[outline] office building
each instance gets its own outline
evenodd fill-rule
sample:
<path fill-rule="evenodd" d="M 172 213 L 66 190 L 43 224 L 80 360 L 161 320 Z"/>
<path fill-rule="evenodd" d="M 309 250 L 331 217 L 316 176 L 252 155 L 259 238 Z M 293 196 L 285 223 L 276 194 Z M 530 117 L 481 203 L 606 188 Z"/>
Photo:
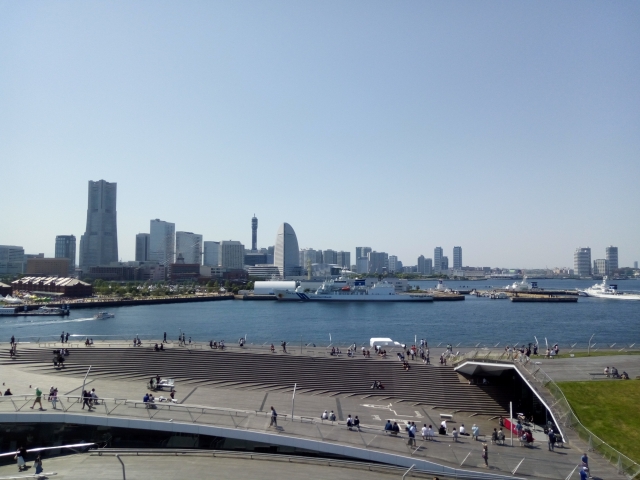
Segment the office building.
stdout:
<path fill-rule="evenodd" d="M 462 248 L 459 246 L 454 246 L 453 251 L 453 268 L 454 270 L 458 270 L 462 269 Z"/>
<path fill-rule="evenodd" d="M 372 251 L 371 247 L 356 247 L 356 260 L 359 258 L 368 258 L 368 254 Z"/>
<path fill-rule="evenodd" d="M 220 242 L 212 241 L 204 241 L 204 255 L 203 264 L 207 266 L 216 266 L 220 265 Z"/>
<path fill-rule="evenodd" d="M 252 237 L 252 252 L 257 252 L 258 248 L 257 247 L 257 236 L 258 224 L 258 220 L 254 213 L 254 215 L 251 221 Z"/>
<path fill-rule="evenodd" d="M 89 266 L 105 265 L 118 261 L 117 216 L 116 206 L 117 190 L 117 184 L 100 180 L 95 182 L 89 180 L 87 219 L 85 233 L 81 236 L 80 247 L 80 267 L 88 270 Z"/>
<path fill-rule="evenodd" d="M 57 235 L 55 242 L 55 258 L 65 258 L 69 260 L 69 272 L 73 272 L 75 270 L 76 260 L 76 237 L 73 235 Z"/>
<path fill-rule="evenodd" d="M 230 241 L 222 241 L 220 244 L 220 265 L 228 270 L 241 270 L 244 266 L 244 246 L 241 242 L 228 240 Z"/>
<path fill-rule="evenodd" d="M 368 261 L 369 273 L 381 274 L 385 272 L 387 268 L 388 264 L 388 254 L 385 252 L 380 252 L 372 251 L 368 253 Z"/>
<path fill-rule="evenodd" d="M 279 227 L 276 239 L 274 253 L 274 263 L 279 269 L 280 273 L 283 278 L 300 275 L 301 271 L 300 265 L 298 241 L 294 229 L 288 223 L 284 223 Z"/>
<path fill-rule="evenodd" d="M 11 275 L 22 274 L 24 270 L 25 255 L 23 247 L 6 245 L 0 245 L 0 274 Z"/>
<path fill-rule="evenodd" d="M 432 275 L 434 274 L 433 267 L 433 260 L 430 258 L 426 258 L 425 261 L 425 266 L 424 275 Z"/>
<path fill-rule="evenodd" d="M 202 262 L 202 250 L 203 236 L 201 235 L 190 232 L 178 231 L 176 234 L 176 256 L 182 255 L 185 264 L 196 264 L 200 265 Z"/>
<path fill-rule="evenodd" d="M 610 265 L 608 259 L 597 259 L 593 261 L 593 275 L 600 275 L 602 276 L 609 275 L 610 269 Z"/>
<path fill-rule="evenodd" d="M 366 257 L 361 257 L 356 259 L 356 272 L 360 274 L 367 274 L 369 271 L 369 259 Z"/>
<path fill-rule="evenodd" d="M 244 266 L 251 266 L 262 265 L 266 264 L 267 257 L 267 253 L 257 252 L 250 252 L 244 254 Z"/>
<path fill-rule="evenodd" d="M 29 258 L 27 261 L 25 274 L 33 276 L 50 276 L 67 277 L 69 272 L 69 266 L 70 260 L 67 258 Z"/>
<path fill-rule="evenodd" d="M 608 262 L 608 268 L 607 275 L 613 274 L 619 268 L 618 257 L 618 247 L 608 246 L 606 249 L 606 253 L 605 257 Z"/>
<path fill-rule="evenodd" d="M 337 252 L 333 250 L 329 249 L 328 250 L 324 250 L 322 253 L 322 258 L 323 262 L 322 263 L 334 265 L 338 263 L 337 256 Z"/>
<path fill-rule="evenodd" d="M 638 269 L 638 261 L 634 261 L 634 269 Z"/>
<path fill-rule="evenodd" d="M 577 247 L 574 253 L 574 271 L 576 276 L 580 277 L 584 277 L 591 276 L 591 249 L 588 247 Z"/>
<path fill-rule="evenodd" d="M 170 264 L 174 263 L 175 247 L 175 224 L 156 219 L 150 221 L 149 260 L 157 263 L 168 268 Z"/>
<path fill-rule="evenodd" d="M 434 256 L 433 261 L 434 271 L 437 275 L 441 272 L 442 268 L 443 250 L 442 247 L 436 247 L 434 250 Z"/>
<path fill-rule="evenodd" d="M 425 274 L 425 257 L 422 255 L 420 255 L 417 260 L 417 273 L 423 275 Z"/>
<path fill-rule="evenodd" d="M 338 252 L 337 253 L 337 265 L 341 266 L 343 268 L 350 269 L 351 267 L 350 256 L 350 252 L 340 251 Z"/>
<path fill-rule="evenodd" d="M 449 268 L 449 260 L 447 256 L 443 256 L 441 260 L 441 264 L 440 273 L 447 273 L 447 272 Z"/>
<path fill-rule="evenodd" d="M 140 233 L 136 235 L 135 261 L 144 262 L 149 261 L 150 245 L 150 234 L 146 233 Z"/>

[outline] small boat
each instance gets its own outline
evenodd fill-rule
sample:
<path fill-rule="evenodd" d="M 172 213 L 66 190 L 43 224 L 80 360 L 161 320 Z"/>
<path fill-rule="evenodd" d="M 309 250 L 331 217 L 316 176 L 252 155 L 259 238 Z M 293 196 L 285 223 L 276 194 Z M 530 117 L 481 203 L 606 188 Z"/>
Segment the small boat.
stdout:
<path fill-rule="evenodd" d="M 100 320 L 111 318 L 114 318 L 115 316 L 116 315 L 106 312 L 103 311 L 99 312 L 93 316 L 93 319 Z"/>

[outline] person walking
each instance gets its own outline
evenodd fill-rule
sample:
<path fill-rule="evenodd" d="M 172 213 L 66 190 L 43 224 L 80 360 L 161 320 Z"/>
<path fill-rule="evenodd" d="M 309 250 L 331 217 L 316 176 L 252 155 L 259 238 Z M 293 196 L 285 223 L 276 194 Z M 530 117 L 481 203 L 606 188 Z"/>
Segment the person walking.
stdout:
<path fill-rule="evenodd" d="M 16 454 L 15 458 L 17 461 L 18 469 L 19 473 L 26 469 L 26 467 L 25 460 L 27 451 L 26 450 L 22 445 L 18 450 Z"/>
<path fill-rule="evenodd" d="M 483 443 L 482 457 L 484 461 L 485 467 L 488 467 L 488 445 L 485 443 Z"/>
<path fill-rule="evenodd" d="M 87 390 L 83 390 L 82 395 L 82 400 L 83 402 L 82 409 L 84 409 L 86 404 L 87 407 L 90 412 L 92 408 L 90 401 L 91 397 Z"/>
<path fill-rule="evenodd" d="M 416 446 L 415 433 L 415 426 L 411 423 L 410 422 L 406 428 L 406 429 L 408 433 L 408 446 Z"/>
<path fill-rule="evenodd" d="M 12 334 L 11 339 L 10 345 L 13 346 L 15 343 L 15 338 Z"/>
<path fill-rule="evenodd" d="M 582 464 L 582 470 L 586 471 L 588 478 L 592 478 L 592 476 L 590 472 L 589 461 L 587 453 L 585 452 L 581 458 Z"/>
<path fill-rule="evenodd" d="M 454 442 L 457 443 L 458 441 L 458 432 L 454 426 L 452 433 L 453 439 L 454 437 Z"/>
<path fill-rule="evenodd" d="M 269 427 L 274 426 L 277 428 L 277 413 L 273 406 L 271 406 L 271 419 Z"/>
<path fill-rule="evenodd" d="M 60 336 L 61 340 L 61 343 L 64 343 L 65 336 L 65 332 L 63 330 Z"/>
<path fill-rule="evenodd" d="M 552 428 L 550 428 L 548 432 L 548 447 L 549 451 L 554 451 L 554 447 L 556 439 L 555 440 L 555 435 Z"/>
<path fill-rule="evenodd" d="M 65 337 L 65 343 L 68 343 L 69 339 L 69 332 L 66 332 Z"/>
<path fill-rule="evenodd" d="M 43 472 L 43 468 L 41 456 L 39 453 L 34 463 L 35 473 L 37 475 L 39 475 Z"/>
<path fill-rule="evenodd" d="M 40 387 L 36 387 L 35 390 L 36 397 L 33 404 L 33 405 L 29 408 L 34 409 L 36 403 L 39 404 L 39 410 L 43 411 L 43 407 L 41 402 L 42 392 L 39 388 Z"/>
<path fill-rule="evenodd" d="M 57 398 L 58 392 L 57 388 L 54 388 L 52 393 L 50 395 L 50 401 L 51 399 L 53 409 L 56 409 L 57 402 L 58 400 Z"/>
<path fill-rule="evenodd" d="M 479 433 L 479 428 L 475 423 L 472 427 L 472 435 L 475 441 L 478 441 Z"/>

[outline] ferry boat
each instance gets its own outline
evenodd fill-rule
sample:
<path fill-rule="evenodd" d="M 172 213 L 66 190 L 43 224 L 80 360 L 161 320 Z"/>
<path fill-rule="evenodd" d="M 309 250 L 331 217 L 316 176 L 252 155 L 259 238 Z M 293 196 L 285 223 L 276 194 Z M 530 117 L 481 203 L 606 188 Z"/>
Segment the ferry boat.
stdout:
<path fill-rule="evenodd" d="M 275 290 L 276 300 L 287 301 L 336 301 L 379 302 L 406 302 L 410 301 L 419 302 L 428 302 L 433 301 L 433 296 L 424 294 L 410 294 L 396 293 L 394 285 L 385 281 L 380 281 L 369 287 L 365 286 L 365 279 L 355 280 L 352 285 L 346 279 L 339 279 L 335 280 L 327 280 L 314 292 L 305 292 L 303 287 L 298 287 L 294 290 Z"/>
<path fill-rule="evenodd" d="M 27 313 L 30 315 L 42 315 L 46 316 L 57 315 L 63 315 L 61 316 L 68 315 L 70 313 L 68 308 L 51 307 L 43 306 L 35 310 Z"/>
<path fill-rule="evenodd" d="M 527 280 L 527 276 L 525 275 L 521 282 L 514 282 L 512 285 L 505 287 L 505 290 L 521 292 L 524 292 L 538 289 L 537 282 L 533 282 L 529 283 Z"/>
<path fill-rule="evenodd" d="M 606 298 L 620 300 L 640 300 L 640 294 L 624 293 L 617 290 L 617 285 L 608 283 L 608 277 L 604 275 L 602 284 L 597 284 L 581 292 L 586 296 L 600 298 Z"/>
<path fill-rule="evenodd" d="M 115 315 L 107 312 L 102 311 L 100 312 L 99 312 L 93 316 L 93 319 L 97 320 L 101 320 L 115 317 Z"/>

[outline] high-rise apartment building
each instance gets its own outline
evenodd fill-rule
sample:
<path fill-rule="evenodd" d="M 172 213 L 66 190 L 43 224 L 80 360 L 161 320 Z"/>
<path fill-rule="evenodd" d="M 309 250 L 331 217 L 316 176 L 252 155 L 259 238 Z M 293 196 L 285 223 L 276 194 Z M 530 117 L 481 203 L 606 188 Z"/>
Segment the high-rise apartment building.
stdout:
<path fill-rule="evenodd" d="M 606 275 L 609 275 L 619 268 L 618 257 L 618 247 L 608 246 L 606 249 L 606 253 L 605 257 L 608 262 L 609 269 Z"/>
<path fill-rule="evenodd" d="M 254 215 L 251 221 L 252 235 L 252 250 L 253 252 L 257 252 L 258 248 L 257 247 L 257 236 L 258 224 L 258 220 L 254 213 Z"/>
<path fill-rule="evenodd" d="M 175 261 L 175 224 L 156 219 L 150 221 L 149 261 L 154 261 L 163 266 L 167 267 Z"/>
<path fill-rule="evenodd" d="M 388 255 L 388 271 L 389 273 L 393 273 L 398 272 L 398 268 L 397 264 L 398 260 L 398 257 L 394 255 L 390 255 L 389 257 Z"/>
<path fill-rule="evenodd" d="M 190 232 L 178 231 L 176 234 L 176 256 L 182 255 L 185 264 L 202 264 L 202 246 L 203 236 L 201 235 Z"/>
<path fill-rule="evenodd" d="M 23 266 L 25 262 L 25 255 L 23 247 L 6 245 L 0 245 L 0 274 L 14 275 L 15 274 L 22 274 L 24 269 Z"/>
<path fill-rule="evenodd" d="M 118 260 L 117 217 L 116 205 L 117 191 L 117 184 L 100 180 L 88 182 L 88 203 L 86 229 L 80 240 L 80 267 L 88 270 L 91 266 L 107 265 Z"/>
<path fill-rule="evenodd" d="M 441 266 L 440 273 L 446 273 L 449 268 L 449 260 L 447 256 L 443 256 L 441 260 Z"/>
<path fill-rule="evenodd" d="M 458 270 L 462 269 L 462 248 L 459 246 L 454 246 L 453 251 L 453 268 L 454 270 Z"/>
<path fill-rule="evenodd" d="M 340 251 L 338 252 L 337 253 L 337 264 L 343 268 L 350 269 L 351 267 L 350 256 L 350 252 Z"/>
<path fill-rule="evenodd" d="M 574 253 L 574 271 L 576 276 L 580 277 L 584 277 L 591 276 L 591 251 L 590 247 L 577 247 Z"/>
<path fill-rule="evenodd" d="M 380 252 L 372 251 L 368 253 L 368 259 L 369 273 L 383 274 L 388 265 L 388 254 L 385 252 Z"/>
<path fill-rule="evenodd" d="M 638 261 L 634 261 L 634 269 L 638 269 Z"/>
<path fill-rule="evenodd" d="M 234 269 L 239 270 L 244 268 L 244 245 L 238 241 L 233 241 L 222 241 L 220 244 L 220 263 L 222 267 L 232 270 Z"/>
<path fill-rule="evenodd" d="M 57 235 L 55 242 L 55 258 L 67 258 L 69 261 L 69 272 L 73 272 L 75 270 L 76 260 L 76 237 L 73 235 Z"/>
<path fill-rule="evenodd" d="M 144 262 L 149 260 L 150 246 L 150 234 L 146 233 L 140 233 L 136 235 L 135 257 L 135 261 Z"/>
<path fill-rule="evenodd" d="M 361 257 L 356 259 L 356 272 L 360 274 L 367 274 L 369 271 L 369 261 L 367 257 Z"/>
<path fill-rule="evenodd" d="M 433 275 L 433 260 L 430 258 L 426 258 L 425 261 L 425 269 L 424 274 L 427 275 Z"/>
<path fill-rule="evenodd" d="M 322 255 L 323 259 L 323 263 L 327 264 L 331 264 L 334 265 L 338 263 L 337 256 L 337 252 L 333 250 L 330 249 L 322 251 Z"/>
<path fill-rule="evenodd" d="M 423 275 L 425 274 L 425 257 L 422 255 L 420 255 L 417 260 L 417 273 Z"/>
<path fill-rule="evenodd" d="M 204 241 L 204 255 L 203 264 L 206 266 L 216 266 L 220 265 L 220 242 L 212 241 Z"/>
<path fill-rule="evenodd" d="M 443 251 L 442 247 L 436 247 L 434 250 L 434 256 L 433 260 L 434 272 L 437 274 L 441 272 L 442 268 Z"/>
<path fill-rule="evenodd" d="M 593 261 L 593 275 L 609 275 L 610 269 L 609 261 L 606 259 L 597 259 Z"/>

